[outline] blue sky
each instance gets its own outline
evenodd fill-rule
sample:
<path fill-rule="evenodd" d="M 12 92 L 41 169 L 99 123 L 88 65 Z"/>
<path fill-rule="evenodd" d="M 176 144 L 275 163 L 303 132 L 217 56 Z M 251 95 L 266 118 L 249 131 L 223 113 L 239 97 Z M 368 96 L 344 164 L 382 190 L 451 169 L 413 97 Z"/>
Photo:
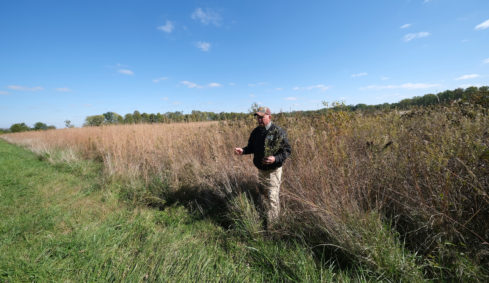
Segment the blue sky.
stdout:
<path fill-rule="evenodd" d="M 81 127 L 86 116 L 112 111 L 123 115 L 136 110 L 149 113 L 198 110 L 220 112 L 246 112 L 253 102 L 268 106 L 274 111 L 322 109 L 322 101 L 344 101 L 348 104 L 396 102 L 404 98 L 461 87 L 489 85 L 489 0 L 465 0 L 277 1 L 232 0 L 220 1 L 112 1 L 92 0 L 76 1 L 0 0 L 0 127 L 7 128 L 13 123 L 24 122 L 31 126 L 39 121 L 62 128 L 66 119 Z"/>

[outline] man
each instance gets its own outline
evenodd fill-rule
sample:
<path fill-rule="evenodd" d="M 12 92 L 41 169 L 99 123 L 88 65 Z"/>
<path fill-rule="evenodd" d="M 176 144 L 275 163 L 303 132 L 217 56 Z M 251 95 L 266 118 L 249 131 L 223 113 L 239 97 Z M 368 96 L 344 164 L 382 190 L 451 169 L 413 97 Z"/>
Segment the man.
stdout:
<path fill-rule="evenodd" d="M 259 179 L 261 184 L 262 204 L 265 214 L 267 227 L 274 223 L 278 217 L 280 208 L 279 199 L 279 195 L 282 172 L 282 166 L 286 159 L 291 153 L 291 148 L 288 141 L 286 133 L 283 129 L 272 123 L 271 118 L 272 118 L 270 109 L 267 107 L 259 107 L 255 115 L 259 126 L 255 128 L 250 135 L 248 145 L 243 148 L 235 148 L 234 151 L 236 155 L 254 154 L 253 161 L 254 165 L 258 168 L 259 174 Z"/>

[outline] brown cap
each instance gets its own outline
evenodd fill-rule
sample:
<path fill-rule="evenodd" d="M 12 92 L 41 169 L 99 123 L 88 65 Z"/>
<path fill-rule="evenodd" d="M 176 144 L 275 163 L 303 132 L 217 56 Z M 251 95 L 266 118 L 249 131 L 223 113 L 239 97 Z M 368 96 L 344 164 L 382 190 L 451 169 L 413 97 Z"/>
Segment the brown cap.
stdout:
<path fill-rule="evenodd" d="M 257 116 L 271 115 L 271 112 L 269 108 L 267 107 L 259 107 L 255 113 L 254 115 L 256 116 L 259 115 Z"/>

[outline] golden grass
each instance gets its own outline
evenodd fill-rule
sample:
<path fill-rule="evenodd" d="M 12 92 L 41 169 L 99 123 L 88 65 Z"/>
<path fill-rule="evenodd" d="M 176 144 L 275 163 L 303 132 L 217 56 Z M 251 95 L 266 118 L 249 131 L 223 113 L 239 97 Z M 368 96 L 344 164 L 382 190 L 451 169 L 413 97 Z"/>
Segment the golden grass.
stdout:
<path fill-rule="evenodd" d="M 489 121 L 487 109 L 464 105 L 414 110 L 408 113 L 387 112 L 369 116 L 341 111 L 310 117 L 276 117 L 275 122 L 287 130 L 293 153 L 284 166 L 284 180 L 282 188 L 282 225 L 276 229 L 283 234 L 305 237 L 310 243 L 341 247 L 347 256 L 360 259 L 370 265 L 375 248 L 366 248 L 372 243 L 377 243 L 378 239 L 372 239 L 372 231 L 382 229 L 379 219 L 388 220 L 401 235 L 410 249 L 432 259 L 448 260 L 442 245 L 449 243 L 472 254 L 475 262 L 488 262 L 489 225 L 486 220 L 489 215 L 489 162 L 481 157 L 489 148 Z M 128 180 L 143 179 L 148 185 L 154 177 L 164 178 L 175 189 L 183 187 L 210 188 L 216 191 L 244 190 L 245 180 L 256 180 L 256 171 L 253 167 L 250 156 L 233 156 L 233 147 L 246 145 L 249 134 L 255 125 L 253 120 L 234 122 L 211 122 L 176 124 L 159 124 L 121 125 L 10 134 L 1 137 L 13 143 L 24 145 L 39 153 L 49 153 L 61 149 L 67 152 L 66 159 L 78 156 L 102 161 L 106 176 Z M 378 220 L 370 220 L 375 214 Z"/>

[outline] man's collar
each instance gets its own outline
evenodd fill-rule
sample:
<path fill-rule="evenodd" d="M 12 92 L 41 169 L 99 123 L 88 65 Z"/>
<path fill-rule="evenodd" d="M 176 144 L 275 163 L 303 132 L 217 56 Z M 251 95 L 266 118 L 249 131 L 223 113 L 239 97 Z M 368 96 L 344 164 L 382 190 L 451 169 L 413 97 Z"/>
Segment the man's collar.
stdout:
<path fill-rule="evenodd" d="M 272 124 L 272 121 L 270 121 L 265 127 L 266 130 L 269 130 Z"/>

